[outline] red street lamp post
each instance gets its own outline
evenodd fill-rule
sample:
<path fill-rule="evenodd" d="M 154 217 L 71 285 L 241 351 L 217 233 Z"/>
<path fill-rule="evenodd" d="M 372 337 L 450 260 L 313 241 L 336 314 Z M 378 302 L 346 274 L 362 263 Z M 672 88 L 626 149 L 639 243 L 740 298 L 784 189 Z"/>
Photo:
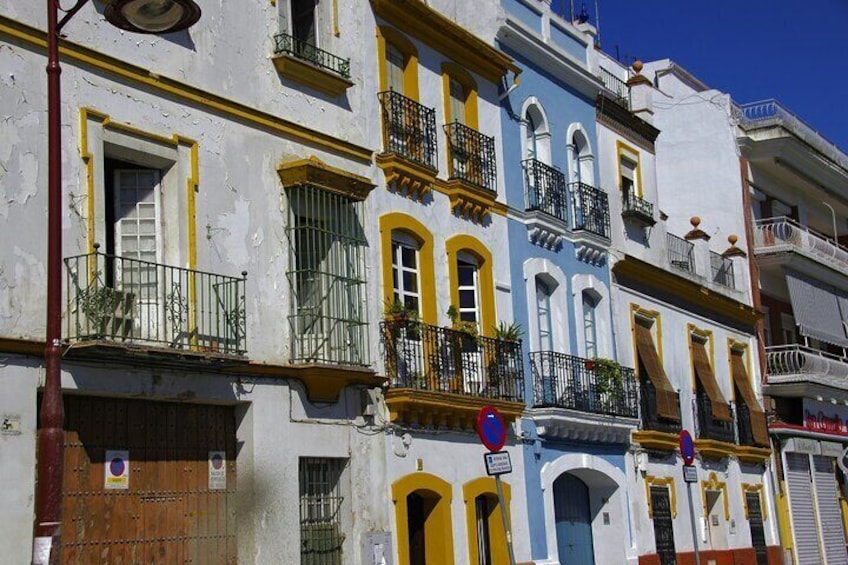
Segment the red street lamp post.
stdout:
<path fill-rule="evenodd" d="M 63 472 L 64 433 L 63 429 L 64 415 L 61 386 L 62 248 L 62 227 L 60 81 L 59 41 L 61 30 L 89 0 L 78 0 L 72 8 L 63 11 L 58 0 L 47 0 L 48 18 L 47 22 L 48 132 L 48 242 L 47 265 L 47 301 L 45 363 L 45 382 L 40 410 L 40 427 L 38 432 L 36 512 L 32 561 L 34 565 L 58 563 L 61 537 L 61 503 Z M 191 0 L 112 0 L 105 9 L 105 16 L 110 23 L 122 29 L 143 33 L 165 33 L 185 29 L 196 23 L 201 14 L 200 8 Z M 59 12 L 65 14 L 59 19 Z"/>

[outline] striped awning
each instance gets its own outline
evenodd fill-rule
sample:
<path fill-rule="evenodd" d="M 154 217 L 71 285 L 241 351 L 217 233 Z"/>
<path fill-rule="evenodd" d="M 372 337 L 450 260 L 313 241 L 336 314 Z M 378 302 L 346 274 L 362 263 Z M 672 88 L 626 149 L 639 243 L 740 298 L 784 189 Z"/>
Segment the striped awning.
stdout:
<path fill-rule="evenodd" d="M 848 296 L 829 285 L 791 270 L 786 270 L 786 279 L 792 305 L 794 318 L 803 335 L 843 347 L 848 347 L 848 337 L 845 323 L 848 319 Z"/>

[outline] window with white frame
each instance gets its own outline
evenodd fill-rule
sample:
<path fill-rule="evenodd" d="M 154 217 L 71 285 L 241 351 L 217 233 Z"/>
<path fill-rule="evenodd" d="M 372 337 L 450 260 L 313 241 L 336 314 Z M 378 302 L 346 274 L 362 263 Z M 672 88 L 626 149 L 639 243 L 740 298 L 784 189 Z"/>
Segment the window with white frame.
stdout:
<path fill-rule="evenodd" d="M 404 83 L 404 73 L 406 65 L 405 55 L 398 47 L 386 40 L 385 48 L 386 56 L 386 73 L 387 85 L 389 89 L 400 94 L 405 94 Z"/>
<path fill-rule="evenodd" d="M 538 324 L 539 351 L 553 351 L 553 338 L 551 314 L 551 288 L 537 276 L 536 281 L 536 309 Z"/>
<path fill-rule="evenodd" d="M 458 294 L 459 298 L 459 319 L 462 321 L 471 322 L 479 324 L 480 320 L 479 279 L 479 265 L 476 258 L 469 254 L 464 252 L 460 252 L 457 257 Z"/>
<path fill-rule="evenodd" d="M 641 190 L 637 183 L 637 162 L 623 155 L 620 155 L 620 183 L 622 192 L 629 195 L 637 196 L 641 196 Z"/>
<path fill-rule="evenodd" d="M 420 314 L 419 259 L 419 246 L 417 241 L 406 233 L 395 231 L 392 237 L 392 267 L 393 289 L 393 301 L 404 305 L 407 309 Z"/>
<path fill-rule="evenodd" d="M 343 561 L 342 549 L 345 536 L 343 532 L 343 477 L 348 459 L 332 458 L 300 457 L 299 465 L 300 534 L 301 538 L 300 561 L 301 565 L 341 565 Z"/>
<path fill-rule="evenodd" d="M 584 351 L 585 357 L 591 359 L 597 357 L 597 326 L 596 313 L 598 301 L 592 293 L 588 291 L 583 291 L 582 296 L 583 317 L 584 339 Z"/>
<path fill-rule="evenodd" d="M 290 247 L 290 256 L 288 276 L 292 291 L 290 313 L 290 324 L 293 341 L 291 359 L 294 363 L 323 362 L 353 365 L 368 365 L 367 324 L 364 312 L 365 292 L 365 237 L 361 223 L 363 202 L 310 185 L 299 185 L 286 188 L 289 207 L 289 218 L 286 230 Z"/>
<path fill-rule="evenodd" d="M 478 565 L 492 565 L 491 536 L 489 525 L 490 518 L 496 505 L 491 496 L 485 494 L 481 494 L 475 498 L 475 513 L 476 517 Z"/>

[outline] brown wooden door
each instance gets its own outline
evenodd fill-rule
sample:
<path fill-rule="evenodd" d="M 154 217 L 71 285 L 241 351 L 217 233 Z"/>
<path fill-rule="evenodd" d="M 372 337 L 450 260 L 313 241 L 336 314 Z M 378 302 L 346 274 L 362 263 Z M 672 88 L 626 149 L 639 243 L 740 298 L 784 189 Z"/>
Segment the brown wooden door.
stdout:
<path fill-rule="evenodd" d="M 235 429 L 233 408 L 228 407 L 76 396 L 65 396 L 66 426 L 61 560 L 63 564 L 233 564 L 237 562 Z M 105 489 L 105 478 L 111 462 L 105 460 L 107 451 L 127 451 L 128 488 Z M 211 481 L 210 452 L 225 452 L 225 480 Z"/>

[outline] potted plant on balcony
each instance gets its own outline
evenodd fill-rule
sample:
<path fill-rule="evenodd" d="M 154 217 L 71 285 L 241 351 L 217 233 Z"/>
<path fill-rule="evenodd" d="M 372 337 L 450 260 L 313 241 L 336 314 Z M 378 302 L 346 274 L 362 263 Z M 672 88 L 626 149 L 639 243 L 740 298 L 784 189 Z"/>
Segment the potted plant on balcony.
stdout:
<path fill-rule="evenodd" d="M 624 377 L 619 364 L 615 361 L 610 359 L 597 357 L 586 362 L 587 368 L 595 373 L 596 380 L 595 389 L 600 407 L 605 411 L 612 408 L 624 392 Z"/>
<path fill-rule="evenodd" d="M 401 301 L 397 299 L 391 301 L 386 299 L 384 313 L 386 318 L 390 323 L 389 325 L 390 331 L 393 337 L 397 338 L 402 329 L 408 338 L 413 339 L 420 339 L 419 315 L 417 310 L 409 307 Z"/>
<path fill-rule="evenodd" d="M 454 305 L 450 305 L 446 313 L 451 321 L 451 329 L 457 332 L 464 334 L 463 339 L 463 346 L 470 345 L 476 345 L 477 339 L 479 336 L 479 329 L 476 322 L 461 320 L 459 316 L 459 311 Z"/>
<path fill-rule="evenodd" d="M 524 332 L 520 324 L 513 322 L 509 324 L 501 320 L 493 329 L 495 339 L 502 343 L 496 343 L 488 364 L 487 383 L 490 390 L 494 391 L 497 397 L 503 399 L 515 399 L 520 392 L 513 386 L 517 381 L 517 374 L 516 362 L 520 364 L 520 352 L 517 356 L 516 347 L 520 348 L 519 343 Z"/>
<path fill-rule="evenodd" d="M 505 321 L 500 321 L 497 326 L 494 327 L 494 338 L 510 342 L 516 342 L 520 340 L 524 333 L 523 329 L 520 324 L 513 322 L 507 325 Z"/>

